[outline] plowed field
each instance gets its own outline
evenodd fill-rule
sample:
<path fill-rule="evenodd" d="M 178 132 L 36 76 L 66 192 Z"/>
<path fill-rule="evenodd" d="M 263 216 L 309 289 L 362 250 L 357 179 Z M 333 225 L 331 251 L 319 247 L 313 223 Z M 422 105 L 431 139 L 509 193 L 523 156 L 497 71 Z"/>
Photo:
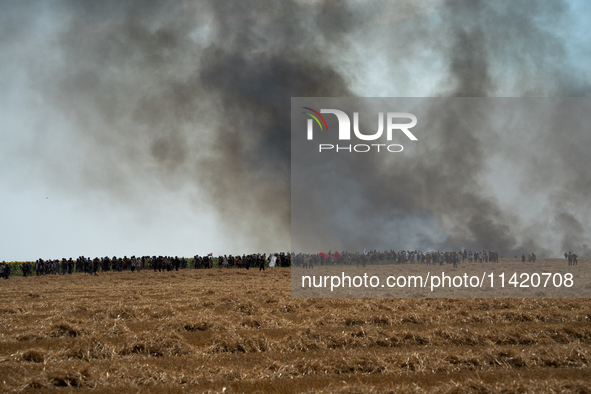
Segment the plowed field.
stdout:
<path fill-rule="evenodd" d="M 591 302 L 587 299 L 296 299 L 290 298 L 290 269 L 277 268 L 264 271 L 231 269 L 183 270 L 178 272 L 102 273 L 97 277 L 82 274 L 0 279 L 0 392 L 57 392 L 75 389 L 79 392 L 185 393 L 190 392 L 337 392 L 348 393 L 499 392 L 591 392 Z"/>

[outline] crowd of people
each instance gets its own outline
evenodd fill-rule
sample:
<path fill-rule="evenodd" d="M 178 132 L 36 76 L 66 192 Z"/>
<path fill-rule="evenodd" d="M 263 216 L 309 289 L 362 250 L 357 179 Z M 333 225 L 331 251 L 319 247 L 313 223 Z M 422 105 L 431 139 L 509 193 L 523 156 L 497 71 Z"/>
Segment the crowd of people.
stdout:
<path fill-rule="evenodd" d="M 192 258 L 165 256 L 115 257 L 98 257 L 92 258 L 80 256 L 75 260 L 71 258 L 67 259 L 46 260 L 40 259 L 34 262 L 25 262 L 19 265 L 24 277 L 30 276 L 61 275 L 72 274 L 76 272 L 97 275 L 101 272 L 118 272 L 122 271 L 139 272 L 148 268 L 156 272 L 169 271 L 189 268 L 196 269 L 212 269 L 215 265 L 219 268 L 243 268 L 248 269 L 257 267 L 262 271 L 267 266 L 289 267 L 291 263 L 289 253 L 272 253 L 267 256 L 266 254 L 252 254 L 239 256 L 227 255 L 219 256 L 216 260 L 211 254 L 204 256 L 196 255 Z M 0 277 L 9 278 L 11 271 L 11 266 L 3 261 L 0 265 Z"/>
<path fill-rule="evenodd" d="M 64 275 L 76 272 L 97 275 L 102 272 L 117 272 L 124 271 L 139 272 L 146 269 L 156 272 L 169 271 L 189 268 L 193 269 L 232 268 L 244 269 L 257 268 L 262 271 L 267 267 L 290 267 L 292 264 L 297 267 L 310 268 L 327 265 L 350 265 L 363 266 L 382 263 L 397 264 L 419 263 L 434 265 L 450 264 L 455 268 L 463 261 L 485 263 L 499 261 L 499 253 L 495 251 L 470 251 L 463 249 L 461 250 L 444 252 L 440 251 L 380 251 L 374 250 L 354 253 L 333 251 L 308 254 L 274 253 L 269 254 L 225 255 L 214 258 L 212 253 L 202 256 L 196 255 L 192 258 L 165 256 L 98 257 L 92 258 L 80 256 L 76 259 L 46 260 L 40 259 L 34 262 L 26 262 L 20 265 L 23 276 Z M 11 266 L 3 261 L 0 265 L 0 278 L 8 278 L 11 273 Z M 578 265 L 576 252 L 564 253 L 569 265 Z M 537 256 L 533 252 L 526 257 L 523 253 L 521 257 L 522 262 L 536 262 Z"/>
<path fill-rule="evenodd" d="M 458 263 L 468 260 L 470 262 L 499 262 L 499 252 L 485 250 L 472 252 L 473 251 L 463 250 L 446 252 L 434 251 L 425 252 L 421 251 L 401 251 L 397 252 L 393 250 L 385 251 L 367 251 L 354 253 L 342 252 L 343 253 L 329 251 L 328 253 L 310 254 L 299 253 L 293 256 L 294 266 L 306 268 L 312 268 L 316 265 L 353 265 L 365 267 L 368 264 L 374 264 L 378 262 L 383 262 L 395 264 L 422 263 L 429 265 L 437 265 L 450 264 L 456 267 Z"/>

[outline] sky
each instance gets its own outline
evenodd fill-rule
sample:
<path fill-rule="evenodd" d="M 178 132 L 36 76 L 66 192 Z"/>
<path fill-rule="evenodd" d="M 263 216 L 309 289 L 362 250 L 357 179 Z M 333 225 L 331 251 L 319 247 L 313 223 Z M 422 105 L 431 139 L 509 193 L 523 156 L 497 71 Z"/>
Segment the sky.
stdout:
<path fill-rule="evenodd" d="M 0 1 L 0 260 L 13 261 L 85 256 L 230 254 L 290 250 L 290 99 L 294 97 L 586 97 L 590 96 L 591 35 L 588 31 L 591 3 L 584 1 L 358 1 L 131 1 Z M 528 190 L 544 190 L 545 184 L 571 188 L 567 196 L 548 191 L 536 203 L 548 217 L 542 225 L 552 228 L 558 244 L 548 254 L 560 254 L 556 249 L 577 248 L 581 254 L 588 253 L 589 213 L 584 202 L 591 186 L 586 155 L 589 140 L 582 134 L 576 154 L 561 151 L 542 160 L 526 153 L 520 167 L 533 181 Z M 521 191 L 496 195 L 493 206 L 501 210 L 526 193 Z M 455 234 L 445 233 L 439 237 L 441 247 L 463 241 Z M 551 178 L 535 183 L 535 174 L 543 173 Z M 540 246 L 544 242 L 534 239 L 527 246 Z M 432 212 L 431 220 L 440 221 L 444 218 Z M 465 240 L 474 240 L 474 234 L 467 231 Z M 494 170 L 477 175 L 494 177 Z"/>

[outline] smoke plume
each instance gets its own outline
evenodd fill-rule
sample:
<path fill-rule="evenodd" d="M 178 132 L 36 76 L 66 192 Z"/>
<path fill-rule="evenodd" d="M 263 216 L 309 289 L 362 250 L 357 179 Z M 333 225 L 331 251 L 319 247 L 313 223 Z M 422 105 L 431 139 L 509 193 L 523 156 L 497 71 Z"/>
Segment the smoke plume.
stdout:
<path fill-rule="evenodd" d="M 566 2 L 453 0 L 385 3 L 358 1 L 181 1 L 177 2 L 128 0 L 100 2 L 61 1 L 50 4 L 52 19 L 18 24 L 1 24 L 0 46 L 29 42 L 36 48 L 21 57 L 28 76 L 27 88 L 41 96 L 30 143 L 18 148 L 18 153 L 32 161 L 30 172 L 53 187 L 77 195 L 98 194 L 149 216 L 162 192 L 191 203 L 197 211 L 213 210 L 229 243 L 239 238 L 249 251 L 290 248 L 290 99 L 294 97 L 405 96 L 469 97 L 520 96 L 587 96 L 591 90 L 587 78 L 570 59 L 562 33 L 574 17 Z M 591 214 L 582 207 L 591 187 L 591 176 L 585 161 L 590 145 L 589 135 L 570 135 L 567 141 L 560 132 L 543 132 L 537 140 L 506 141 L 502 136 L 486 134 L 491 117 L 476 111 L 475 118 L 465 118 L 463 105 L 475 107 L 468 101 L 459 101 L 452 113 L 438 114 L 430 137 L 412 154 L 422 160 L 346 164 L 352 180 L 348 185 L 332 183 L 328 172 L 322 180 L 340 199 L 350 196 L 358 210 L 334 220 L 346 235 L 338 242 L 313 223 L 315 212 L 309 212 L 309 238 L 321 242 L 380 248 L 490 248 L 505 254 L 536 251 L 540 255 L 557 255 L 551 237 L 560 248 L 590 253 L 586 222 Z M 506 158 L 520 168 L 520 184 L 515 186 L 524 199 L 531 198 L 544 216 L 523 215 L 490 190 L 489 175 L 498 180 L 494 164 L 506 162 Z M 14 14 L 32 15 L 29 5 Z M 364 129 L 372 129 L 371 120 L 362 119 Z M 329 209 L 339 217 L 337 203 Z M 69 127 L 46 127 L 54 123 Z M 379 83 L 370 82 L 377 74 Z"/>

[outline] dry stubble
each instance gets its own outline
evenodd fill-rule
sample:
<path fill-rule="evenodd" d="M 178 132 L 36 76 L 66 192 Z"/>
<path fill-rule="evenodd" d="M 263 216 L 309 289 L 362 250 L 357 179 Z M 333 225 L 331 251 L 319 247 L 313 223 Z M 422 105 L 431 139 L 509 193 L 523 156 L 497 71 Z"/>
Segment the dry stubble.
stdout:
<path fill-rule="evenodd" d="M 406 393 L 441 392 L 591 392 L 591 303 L 586 299 L 292 299 L 290 295 L 290 270 L 278 268 L 263 272 L 232 269 L 186 270 L 178 272 L 104 273 L 97 277 L 80 274 L 31 278 L 13 277 L 0 283 L 0 392 L 38 392 L 66 390 L 113 392 L 129 391 L 154 392 L 271 392 L 399 392 Z"/>

